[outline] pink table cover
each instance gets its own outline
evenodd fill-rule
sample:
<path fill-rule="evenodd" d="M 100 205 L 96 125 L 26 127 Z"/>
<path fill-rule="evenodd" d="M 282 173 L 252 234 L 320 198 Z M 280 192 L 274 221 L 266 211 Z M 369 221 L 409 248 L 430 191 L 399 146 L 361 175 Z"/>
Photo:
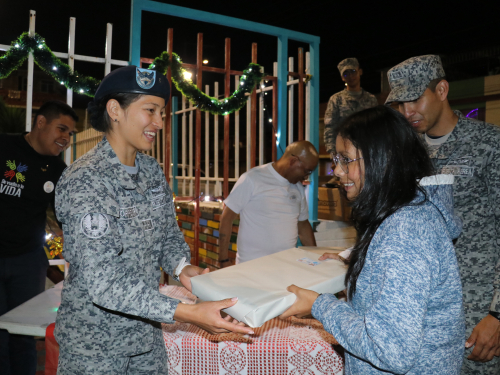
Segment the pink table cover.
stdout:
<path fill-rule="evenodd" d="M 343 361 L 339 354 L 331 347 L 334 341 L 332 336 L 324 330 L 322 325 L 317 320 L 290 318 L 284 321 L 276 318 L 265 323 L 262 327 L 254 329 L 255 335 L 244 337 L 232 333 L 212 335 L 195 326 L 186 323 L 162 324 L 163 335 L 169 360 L 169 375 L 185 374 L 194 375 L 278 375 L 343 374 Z M 187 303 L 194 303 L 196 297 L 183 288 L 175 286 L 163 286 L 159 289 L 163 294 L 180 299 Z"/>

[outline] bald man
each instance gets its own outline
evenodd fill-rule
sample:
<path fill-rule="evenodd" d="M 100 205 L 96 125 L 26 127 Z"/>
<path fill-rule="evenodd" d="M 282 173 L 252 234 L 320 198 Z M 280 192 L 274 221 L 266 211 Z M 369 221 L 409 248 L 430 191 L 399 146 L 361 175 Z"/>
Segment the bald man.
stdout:
<path fill-rule="evenodd" d="M 240 213 L 240 224 L 237 243 L 238 250 L 236 260 L 236 264 L 295 247 L 298 237 L 304 246 L 316 246 L 313 230 L 308 220 L 309 214 L 302 181 L 306 180 L 318 165 L 318 153 L 314 146 L 308 141 L 301 141 L 290 144 L 286 149 L 284 154 L 278 161 L 254 168 L 241 175 L 225 202 L 225 207 L 221 218 L 219 232 L 219 256 L 221 267 L 229 266 L 228 251 L 233 221 Z"/>

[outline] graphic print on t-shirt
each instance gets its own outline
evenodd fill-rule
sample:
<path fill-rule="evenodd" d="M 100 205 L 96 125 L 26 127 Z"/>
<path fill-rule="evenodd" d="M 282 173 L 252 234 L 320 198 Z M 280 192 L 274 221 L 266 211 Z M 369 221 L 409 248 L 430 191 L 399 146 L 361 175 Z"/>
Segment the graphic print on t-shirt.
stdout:
<path fill-rule="evenodd" d="M 15 160 L 7 160 L 6 165 L 8 168 L 4 175 L 6 179 L 2 179 L 0 185 L 0 193 L 8 195 L 20 197 L 21 195 L 21 189 L 24 189 L 24 185 L 19 183 L 24 183 L 26 178 L 22 173 L 28 170 L 28 166 L 21 163 L 20 162 L 17 166 Z M 12 180 L 15 178 L 15 181 Z"/>

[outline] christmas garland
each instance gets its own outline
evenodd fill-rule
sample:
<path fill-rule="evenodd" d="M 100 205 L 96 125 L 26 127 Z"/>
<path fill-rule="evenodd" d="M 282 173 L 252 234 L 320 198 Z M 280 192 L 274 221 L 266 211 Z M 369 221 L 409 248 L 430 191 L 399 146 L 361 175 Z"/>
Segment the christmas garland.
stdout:
<path fill-rule="evenodd" d="M 216 115 L 225 115 L 241 109 L 245 104 L 247 100 L 246 94 L 252 92 L 264 76 L 259 64 L 251 63 L 247 67 L 240 78 L 240 87 L 235 90 L 229 97 L 219 100 L 204 93 L 195 86 L 190 79 L 185 78 L 184 72 L 187 72 L 182 66 L 182 62 L 176 53 L 172 53 L 172 61 L 170 61 L 169 53 L 165 51 L 158 57 L 153 62 L 148 68 L 154 69 L 166 75 L 169 65 L 172 73 L 172 80 L 178 90 L 198 108 L 203 111 Z"/>
<path fill-rule="evenodd" d="M 67 88 L 82 94 L 93 97 L 100 83 L 97 79 L 83 75 L 72 69 L 53 54 L 40 35 L 29 36 L 29 33 L 25 32 L 16 40 L 11 43 L 11 47 L 0 59 L 0 79 L 6 78 L 24 62 L 31 52 L 34 56 L 34 60 L 41 69 Z M 185 78 L 181 60 L 177 54 L 172 53 L 174 61 L 170 61 L 169 54 L 165 50 L 149 67 L 165 74 L 170 65 L 172 74 L 172 80 L 178 90 L 192 102 L 195 107 L 216 115 L 226 115 L 242 108 L 247 100 L 246 94 L 253 91 L 263 77 L 260 65 L 251 62 L 240 78 L 240 86 L 227 98 L 221 100 L 207 95 L 197 88 L 190 79 Z"/>
<path fill-rule="evenodd" d="M 39 67 L 46 73 L 50 75 L 62 85 L 74 91 L 88 96 L 93 97 L 96 90 L 99 85 L 100 81 L 94 78 L 85 76 L 73 70 L 54 55 L 41 36 L 37 34 L 29 37 L 29 33 L 25 32 L 15 41 L 11 43 L 11 47 L 4 55 L 0 57 L 0 79 L 7 77 L 23 63 L 32 51 L 34 56 L 34 60 Z"/>

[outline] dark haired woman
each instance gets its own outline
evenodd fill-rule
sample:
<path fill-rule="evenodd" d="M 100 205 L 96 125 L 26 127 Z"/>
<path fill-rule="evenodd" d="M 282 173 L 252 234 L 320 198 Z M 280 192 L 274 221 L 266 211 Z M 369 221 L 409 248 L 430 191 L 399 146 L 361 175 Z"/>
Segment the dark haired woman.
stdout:
<path fill-rule="evenodd" d="M 418 136 L 401 114 L 387 107 L 380 106 L 351 115 L 341 124 L 336 142 L 335 173 L 340 179 L 347 197 L 352 203 L 352 217 L 358 233 L 358 239 L 352 251 L 347 274 L 348 302 L 339 301 L 331 294 L 320 294 L 291 285 L 288 290 L 297 295 L 296 303 L 281 316 L 313 314 L 346 350 L 345 374 L 460 374 L 465 340 L 465 332 L 460 278 L 452 240 L 461 233 L 460 221 L 453 215 L 452 186 L 453 176 L 443 175 L 432 176 L 432 164 Z M 333 258 L 325 253 L 321 259 Z"/>
<path fill-rule="evenodd" d="M 89 108 L 91 122 L 94 128 L 105 133 L 103 140 L 94 148 L 66 169 L 57 187 L 56 196 L 56 213 L 63 226 L 65 241 L 63 255 L 70 264 L 68 276 L 65 280 L 61 303 L 56 320 L 56 338 L 60 346 L 58 374 L 167 374 L 166 352 L 159 323 L 190 322 L 212 333 L 232 331 L 252 334 L 251 329 L 221 318 L 220 310 L 236 304 L 236 299 L 190 305 L 182 304 L 159 293 L 160 267 L 190 289 L 190 278 L 205 272 L 201 268 L 189 265 L 190 251 L 176 223 L 171 191 L 156 160 L 140 152 L 150 150 L 158 132 L 162 127 L 165 105 L 169 98 L 170 88 L 166 78 L 157 72 L 130 66 L 115 70 L 103 79 Z"/>

